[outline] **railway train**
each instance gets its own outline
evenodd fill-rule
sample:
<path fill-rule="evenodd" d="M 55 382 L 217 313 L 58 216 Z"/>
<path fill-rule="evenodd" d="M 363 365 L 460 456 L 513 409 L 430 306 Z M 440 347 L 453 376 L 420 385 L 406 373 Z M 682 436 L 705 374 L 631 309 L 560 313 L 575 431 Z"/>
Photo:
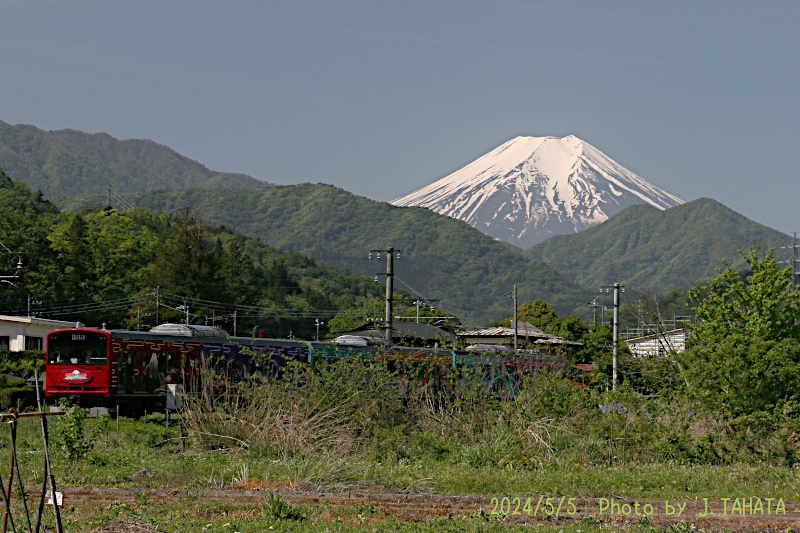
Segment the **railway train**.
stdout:
<path fill-rule="evenodd" d="M 224 330 L 211 326 L 164 324 L 145 332 L 97 329 L 82 327 L 53 331 L 46 337 L 46 377 L 45 396 L 51 398 L 70 397 L 87 406 L 132 406 L 153 405 L 160 397 L 162 405 L 169 384 L 179 384 L 188 394 L 193 390 L 192 379 L 200 374 L 201 368 L 234 379 L 279 377 L 289 363 L 295 361 L 302 363 L 328 362 L 347 357 L 356 357 L 373 362 L 384 362 L 390 370 L 405 377 L 410 385 L 429 394 L 441 394 L 456 380 L 468 375 L 478 378 L 489 394 L 509 394 L 519 373 L 541 368 L 561 368 L 564 363 L 557 357 L 534 352 L 513 354 L 505 353 L 481 354 L 468 351 L 427 348 L 360 346 L 322 342 L 229 336 Z"/>

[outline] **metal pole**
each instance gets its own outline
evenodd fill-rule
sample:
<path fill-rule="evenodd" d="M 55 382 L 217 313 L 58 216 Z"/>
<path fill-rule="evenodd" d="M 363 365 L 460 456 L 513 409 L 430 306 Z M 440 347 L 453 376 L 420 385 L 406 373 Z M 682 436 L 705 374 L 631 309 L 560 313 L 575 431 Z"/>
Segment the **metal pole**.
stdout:
<path fill-rule="evenodd" d="M 11 490 L 9 486 L 8 494 L 5 489 L 4 483 L 2 482 L 2 478 L 0 478 L 0 491 L 2 491 L 2 495 L 4 500 L 6 512 L 5 519 L 2 531 L 4 533 L 6 533 L 6 529 L 9 518 L 11 519 L 12 532 L 16 532 L 16 530 L 13 519 L 13 516 L 11 516 L 10 501 L 10 496 Z M 13 479 L 13 469 L 12 471 L 12 481 Z"/>
<path fill-rule="evenodd" d="M 515 284 L 513 287 L 513 294 L 514 316 L 514 347 L 515 353 L 518 348 L 518 314 L 517 291 L 517 287 Z"/>
<path fill-rule="evenodd" d="M 234 338 L 237 334 L 237 312 L 235 309 L 234 314 Z"/>
<path fill-rule="evenodd" d="M 49 479 L 55 517 L 56 519 L 57 533 L 63 533 L 60 511 L 57 500 L 57 493 L 54 475 L 52 473 L 51 465 L 49 455 L 49 442 L 46 413 L 41 412 L 41 404 L 38 383 L 38 373 L 36 370 L 34 376 L 37 383 L 36 391 L 37 393 L 37 405 L 41 414 L 41 423 L 44 447 L 45 465 L 45 479 L 44 483 L 46 488 L 47 479 Z M 40 517 L 37 523 L 37 533 L 41 522 L 42 504 L 40 502 Z M 41 502 L 43 503 L 45 495 L 44 489 Z"/>
<path fill-rule="evenodd" d="M 324 322 L 320 321 L 319 318 L 317 318 L 315 319 L 316 331 L 316 341 L 319 342 L 319 332 L 320 326 L 324 324 Z"/>
<path fill-rule="evenodd" d="M 796 291 L 797 287 L 797 270 L 796 268 L 798 260 L 797 250 L 798 248 L 798 243 L 796 233 L 794 231 L 793 235 L 791 275 L 792 275 L 792 292 Z"/>
<path fill-rule="evenodd" d="M 28 531 L 32 533 L 32 526 L 30 518 L 30 513 L 27 504 L 27 497 L 22 480 L 21 473 L 19 465 L 19 461 L 16 460 L 16 445 L 17 423 L 17 418 L 12 422 L 11 437 L 11 444 L 12 460 L 16 465 L 16 470 L 19 487 L 19 490 L 22 496 L 23 504 L 28 526 Z"/>
<path fill-rule="evenodd" d="M 620 300 L 619 295 L 620 287 L 620 283 L 614 283 L 614 298 L 613 321 L 613 388 L 615 389 L 619 381 L 618 365 L 619 353 L 619 306 Z"/>
<path fill-rule="evenodd" d="M 390 246 L 387 250 L 386 259 L 387 260 L 386 267 L 386 339 L 387 345 L 391 345 L 393 336 L 393 297 L 393 269 L 394 249 Z"/>

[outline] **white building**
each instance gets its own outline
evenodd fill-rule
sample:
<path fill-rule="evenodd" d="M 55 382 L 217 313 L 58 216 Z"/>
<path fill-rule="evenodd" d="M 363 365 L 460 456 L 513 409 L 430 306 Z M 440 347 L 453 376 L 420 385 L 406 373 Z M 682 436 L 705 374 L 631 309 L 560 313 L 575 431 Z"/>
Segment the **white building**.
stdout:
<path fill-rule="evenodd" d="M 56 330 L 76 327 L 76 323 L 35 317 L 29 317 L 0 315 L 0 348 L 13 351 L 32 350 L 45 350 L 45 338 L 48 333 Z"/>
<path fill-rule="evenodd" d="M 633 357 L 654 356 L 662 356 L 671 352 L 680 353 L 685 351 L 690 331 L 688 327 L 671 330 L 630 339 L 624 341 L 629 347 Z"/>

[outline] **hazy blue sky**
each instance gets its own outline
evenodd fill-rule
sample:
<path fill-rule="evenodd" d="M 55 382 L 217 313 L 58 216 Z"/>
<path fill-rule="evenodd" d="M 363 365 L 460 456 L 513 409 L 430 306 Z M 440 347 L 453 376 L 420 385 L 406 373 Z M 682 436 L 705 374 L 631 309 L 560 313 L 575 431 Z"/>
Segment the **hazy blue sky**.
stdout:
<path fill-rule="evenodd" d="M 275 183 L 326 182 L 371 198 L 388 201 L 437 180 L 516 135 L 576 135 L 641 176 L 685 200 L 710 196 L 755 220 L 786 232 L 800 231 L 797 202 L 800 160 L 800 2 L 681 2 L 614 1 L 610 2 L 437 0 L 353 1 L 152 2 L 0 0 L 0 120 L 45 128 L 106 132 L 118 138 L 147 138 L 163 143 L 215 170 L 241 172 Z"/>

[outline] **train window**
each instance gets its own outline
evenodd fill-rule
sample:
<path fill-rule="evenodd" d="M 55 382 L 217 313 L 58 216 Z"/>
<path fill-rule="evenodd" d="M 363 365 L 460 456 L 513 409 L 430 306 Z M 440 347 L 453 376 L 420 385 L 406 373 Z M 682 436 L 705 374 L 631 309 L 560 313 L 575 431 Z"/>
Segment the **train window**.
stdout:
<path fill-rule="evenodd" d="M 421 363 L 417 362 L 410 365 L 411 369 L 410 373 L 415 379 L 420 380 L 427 380 L 427 366 L 425 363 Z"/>
<path fill-rule="evenodd" d="M 47 353 L 47 364 L 52 365 L 108 365 L 108 341 L 105 334 L 93 332 L 84 332 L 76 333 L 72 331 L 64 331 L 50 334 L 48 338 Z"/>
<path fill-rule="evenodd" d="M 178 352 L 168 351 L 163 352 L 159 352 L 157 357 L 158 359 L 157 365 L 159 373 L 177 372 L 177 367 L 179 363 L 179 356 Z"/>

